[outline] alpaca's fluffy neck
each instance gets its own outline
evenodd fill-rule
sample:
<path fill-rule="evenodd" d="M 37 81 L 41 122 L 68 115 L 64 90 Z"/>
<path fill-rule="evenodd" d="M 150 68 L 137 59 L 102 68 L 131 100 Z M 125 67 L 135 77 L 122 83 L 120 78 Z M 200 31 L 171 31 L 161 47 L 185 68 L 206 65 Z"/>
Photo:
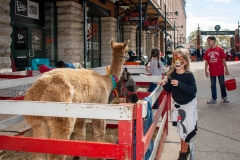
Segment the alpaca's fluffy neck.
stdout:
<path fill-rule="evenodd" d="M 121 57 L 113 57 L 112 60 L 110 68 L 110 72 L 109 70 L 110 74 L 111 74 L 115 75 L 119 80 L 120 78 L 120 77 L 122 70 L 122 66 L 125 61 L 125 59 Z"/>

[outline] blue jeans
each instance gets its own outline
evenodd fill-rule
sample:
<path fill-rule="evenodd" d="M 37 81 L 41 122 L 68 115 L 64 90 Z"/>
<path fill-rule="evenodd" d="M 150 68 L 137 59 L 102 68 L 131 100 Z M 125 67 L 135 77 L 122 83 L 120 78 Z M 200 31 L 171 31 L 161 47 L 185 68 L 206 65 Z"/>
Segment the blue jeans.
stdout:
<path fill-rule="evenodd" d="M 221 91 L 221 97 L 227 97 L 226 89 L 225 86 L 224 82 L 225 80 L 224 75 L 220 76 L 210 76 L 211 86 L 212 95 L 212 99 L 215 100 L 217 99 L 217 94 L 216 81 L 216 77 L 218 77 L 218 79 Z"/>

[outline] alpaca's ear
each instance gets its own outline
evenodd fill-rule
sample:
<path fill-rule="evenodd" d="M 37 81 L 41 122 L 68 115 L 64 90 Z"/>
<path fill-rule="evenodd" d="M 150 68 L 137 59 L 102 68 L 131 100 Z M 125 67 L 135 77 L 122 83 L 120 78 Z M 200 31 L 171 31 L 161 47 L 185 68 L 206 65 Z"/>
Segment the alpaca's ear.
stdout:
<path fill-rule="evenodd" d="M 112 38 L 111 43 L 111 48 L 113 48 L 113 45 L 115 42 Z"/>
<path fill-rule="evenodd" d="M 126 66 L 124 69 L 124 71 L 128 78 L 130 75 L 131 75 Z"/>
<path fill-rule="evenodd" d="M 123 48 L 125 49 L 130 41 L 131 40 L 126 40 L 128 41 L 124 43 Z"/>

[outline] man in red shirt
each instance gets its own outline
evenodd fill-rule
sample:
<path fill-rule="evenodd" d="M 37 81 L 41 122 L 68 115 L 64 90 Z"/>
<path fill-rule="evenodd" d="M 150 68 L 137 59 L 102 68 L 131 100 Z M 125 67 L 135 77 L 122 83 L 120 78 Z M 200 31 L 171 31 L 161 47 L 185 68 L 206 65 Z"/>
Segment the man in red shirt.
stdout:
<path fill-rule="evenodd" d="M 225 73 L 225 75 L 229 75 L 229 73 L 226 62 L 226 55 L 223 50 L 223 49 L 215 45 L 216 39 L 214 36 L 209 36 L 207 39 L 208 45 L 211 47 L 205 52 L 204 56 L 205 64 L 205 72 L 207 79 L 210 76 L 211 85 L 212 99 L 208 100 L 207 103 L 208 104 L 213 104 L 217 103 L 216 99 L 217 99 L 216 79 L 217 76 L 218 78 L 221 90 L 221 96 L 223 100 L 225 103 L 229 103 L 229 100 L 227 99 L 227 95 L 225 86 L 224 81 L 225 81 L 224 76 L 224 71 Z"/>

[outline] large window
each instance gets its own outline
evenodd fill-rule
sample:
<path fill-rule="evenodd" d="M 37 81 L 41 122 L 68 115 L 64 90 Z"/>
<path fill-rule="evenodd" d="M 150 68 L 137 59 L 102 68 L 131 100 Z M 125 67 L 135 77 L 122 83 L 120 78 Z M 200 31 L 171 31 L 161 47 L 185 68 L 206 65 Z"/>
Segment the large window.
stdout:
<path fill-rule="evenodd" d="M 101 60 L 100 43 L 100 39 L 101 41 L 100 34 L 100 18 L 98 17 L 88 17 L 88 26 L 87 43 L 87 68 L 91 68 L 100 67 L 101 65 Z"/>

